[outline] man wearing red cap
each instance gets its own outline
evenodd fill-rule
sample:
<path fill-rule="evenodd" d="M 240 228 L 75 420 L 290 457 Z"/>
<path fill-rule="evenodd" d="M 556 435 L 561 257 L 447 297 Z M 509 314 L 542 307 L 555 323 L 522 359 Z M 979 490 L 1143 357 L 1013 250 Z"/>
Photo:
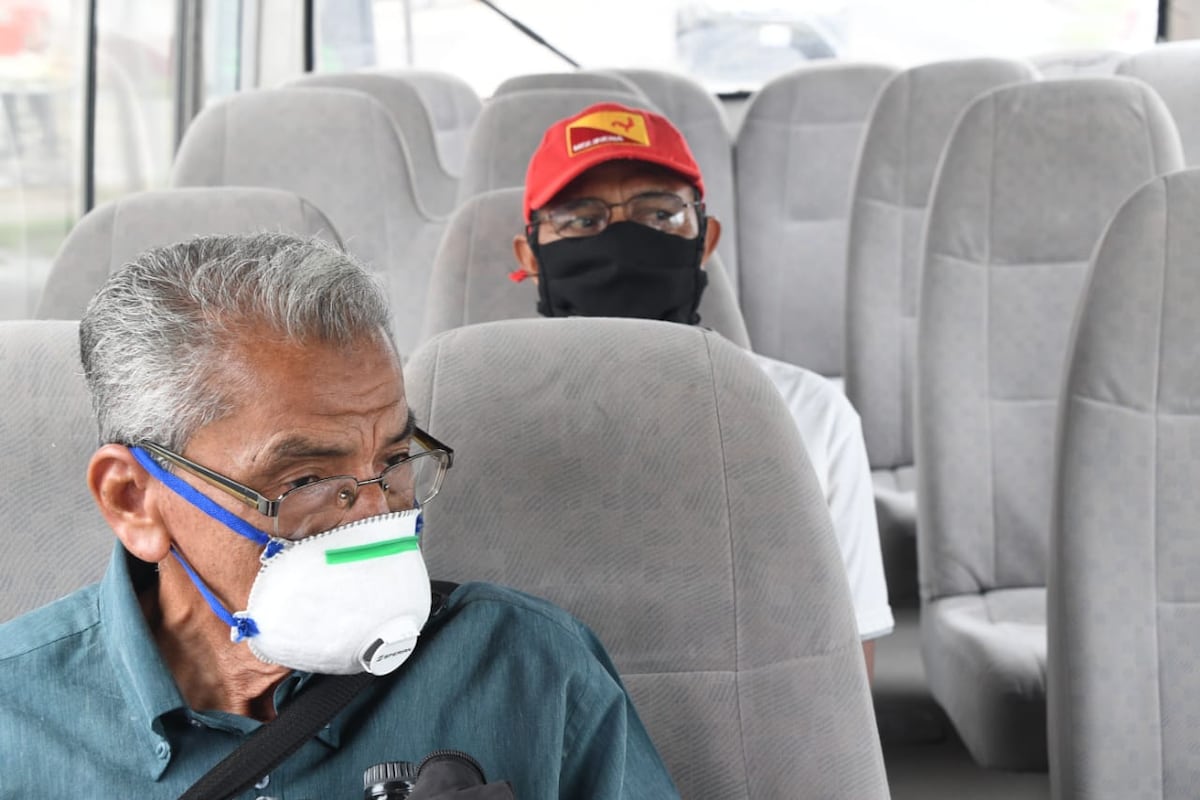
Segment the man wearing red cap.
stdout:
<path fill-rule="evenodd" d="M 528 167 L 524 196 L 525 234 L 514 238 L 514 251 L 521 269 L 514 275 L 536 278 L 539 313 L 545 316 L 620 316 L 699 324 L 698 306 L 707 281 L 704 265 L 720 239 L 720 223 L 705 214 L 703 177 L 683 136 L 667 119 L 656 113 L 603 102 L 549 127 Z M 887 597 L 869 468 L 858 415 L 843 394 L 827 379 L 802 368 L 755 354 L 755 359 L 779 389 L 794 418 L 826 496 L 848 576 L 869 673 L 873 673 L 873 640 L 892 631 L 893 619 Z"/>

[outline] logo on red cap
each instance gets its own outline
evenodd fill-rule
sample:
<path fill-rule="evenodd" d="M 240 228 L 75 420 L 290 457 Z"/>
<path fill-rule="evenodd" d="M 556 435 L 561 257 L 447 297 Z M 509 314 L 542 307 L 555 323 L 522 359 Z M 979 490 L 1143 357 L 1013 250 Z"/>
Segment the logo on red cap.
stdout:
<path fill-rule="evenodd" d="M 567 125 L 566 130 L 567 150 L 568 156 L 575 156 L 594 147 L 609 144 L 649 146 L 650 140 L 645 118 L 642 114 L 621 110 L 604 110 L 587 114 Z"/>

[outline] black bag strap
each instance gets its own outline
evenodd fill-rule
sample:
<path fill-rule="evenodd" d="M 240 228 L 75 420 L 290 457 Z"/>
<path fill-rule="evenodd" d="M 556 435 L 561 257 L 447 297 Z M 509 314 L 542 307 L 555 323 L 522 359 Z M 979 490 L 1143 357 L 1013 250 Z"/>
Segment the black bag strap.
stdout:
<path fill-rule="evenodd" d="M 352 675 L 314 675 L 303 692 L 281 710 L 274 720 L 261 726 L 239 746 L 207 772 L 180 796 L 179 800 L 227 800 L 248 789 L 300 748 L 356 696 L 377 678 L 365 672 Z M 457 584 L 445 581 L 432 581 L 431 618 L 440 611 Z"/>
<path fill-rule="evenodd" d="M 304 692 L 281 710 L 275 720 L 260 727 L 238 747 L 204 775 L 181 796 L 179 800 L 226 800 L 248 789 L 297 750 L 327 723 L 361 691 L 375 680 L 375 676 L 366 672 L 353 675 L 314 675 Z"/>

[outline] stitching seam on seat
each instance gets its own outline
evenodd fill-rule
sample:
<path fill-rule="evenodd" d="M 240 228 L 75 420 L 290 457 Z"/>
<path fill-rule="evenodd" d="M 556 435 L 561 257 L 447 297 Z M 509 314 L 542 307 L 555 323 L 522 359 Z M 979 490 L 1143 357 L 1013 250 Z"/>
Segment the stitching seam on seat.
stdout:
<path fill-rule="evenodd" d="M 469 212 L 470 216 L 470 225 L 468 225 L 466 267 L 463 283 L 461 309 L 461 326 L 469 324 L 469 315 L 470 285 L 473 271 L 472 267 L 475 262 L 476 236 L 472 235 L 476 229 L 480 208 L 483 202 L 477 199 L 471 205 Z"/>
<path fill-rule="evenodd" d="M 749 777 L 749 759 L 746 747 L 745 722 L 741 701 L 741 690 L 739 672 L 741 661 L 741 652 L 736 561 L 733 544 L 733 531 L 728 476 L 728 467 L 725 450 L 720 405 L 717 389 L 711 344 L 711 335 L 701 333 L 706 352 L 717 432 L 717 439 L 720 447 L 722 487 L 725 498 L 726 526 L 729 545 L 734 631 L 735 660 L 733 674 L 735 689 L 734 695 L 737 711 L 739 744 L 743 760 L 746 796 L 751 796 Z"/>
<path fill-rule="evenodd" d="M 1158 513 L 1159 431 L 1159 419 L 1157 413 L 1161 396 L 1163 340 L 1171 248 L 1170 244 L 1171 188 L 1169 180 L 1163 177 L 1161 184 L 1163 188 L 1162 279 L 1160 290 L 1156 351 L 1154 392 L 1152 406 L 1155 410 L 1153 421 L 1152 461 L 1154 472 L 1150 513 L 1152 535 L 1151 562 L 1153 566 L 1154 590 L 1154 651 L 1156 664 L 1154 673 L 1158 703 L 1159 725 L 1158 729 L 1159 771 L 1160 786 L 1166 782 L 1166 761 L 1162 722 L 1164 703 L 1161 671 L 1162 667 L 1159 579 L 1159 517 Z"/>
<path fill-rule="evenodd" d="M 898 189 L 899 225 L 899 239 L 895 252 L 899 263 L 896 268 L 898 294 L 897 301 L 891 310 L 896 315 L 892 318 L 896 323 L 896 336 L 888 345 L 896 363 L 896 374 L 899 380 L 898 393 L 892 406 L 895 416 L 888 414 L 895 423 L 888 425 L 890 437 L 896 445 L 890 457 L 894 460 L 903 460 L 905 424 L 904 418 L 905 406 L 904 393 L 908 384 L 908 366 L 905 359 L 904 332 L 906 298 L 906 266 L 907 220 L 904 212 L 909 207 L 907 193 L 910 165 L 910 156 L 912 147 L 913 101 L 915 74 L 911 74 L 904 84 L 904 132 L 902 137 L 901 164 Z M 930 194 L 927 189 L 924 205 L 924 217 L 928 220 L 930 209 Z M 918 258 L 924 260 L 924 254 L 918 254 Z"/>
<path fill-rule="evenodd" d="M 998 121 L 996 91 L 989 94 L 991 142 L 989 162 L 986 221 L 984 248 L 985 282 L 983 310 L 984 340 L 984 354 L 985 412 L 987 416 L 987 444 L 989 451 L 987 462 L 989 470 L 988 482 L 991 520 L 992 554 L 990 588 L 997 588 L 997 565 L 998 525 L 996 517 L 996 452 L 992 397 L 992 331 L 991 327 L 992 277 L 992 244 L 994 221 L 994 205 L 996 186 L 997 127 Z"/>

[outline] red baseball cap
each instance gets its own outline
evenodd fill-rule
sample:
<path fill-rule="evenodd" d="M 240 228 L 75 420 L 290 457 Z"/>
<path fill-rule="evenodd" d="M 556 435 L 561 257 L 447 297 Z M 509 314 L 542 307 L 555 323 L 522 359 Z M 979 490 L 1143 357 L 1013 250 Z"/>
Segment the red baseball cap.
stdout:
<path fill-rule="evenodd" d="M 532 211 L 542 207 L 575 178 L 595 166 L 615 159 L 632 159 L 657 164 L 678 173 L 693 184 L 703 197 L 704 189 L 700 170 L 681 132 L 667 118 L 651 111 L 627 107 L 617 103 L 607 102 L 593 105 L 573 116 L 554 123 L 546 132 L 528 167 L 525 184 L 524 213 L 527 223 L 531 218 Z"/>

